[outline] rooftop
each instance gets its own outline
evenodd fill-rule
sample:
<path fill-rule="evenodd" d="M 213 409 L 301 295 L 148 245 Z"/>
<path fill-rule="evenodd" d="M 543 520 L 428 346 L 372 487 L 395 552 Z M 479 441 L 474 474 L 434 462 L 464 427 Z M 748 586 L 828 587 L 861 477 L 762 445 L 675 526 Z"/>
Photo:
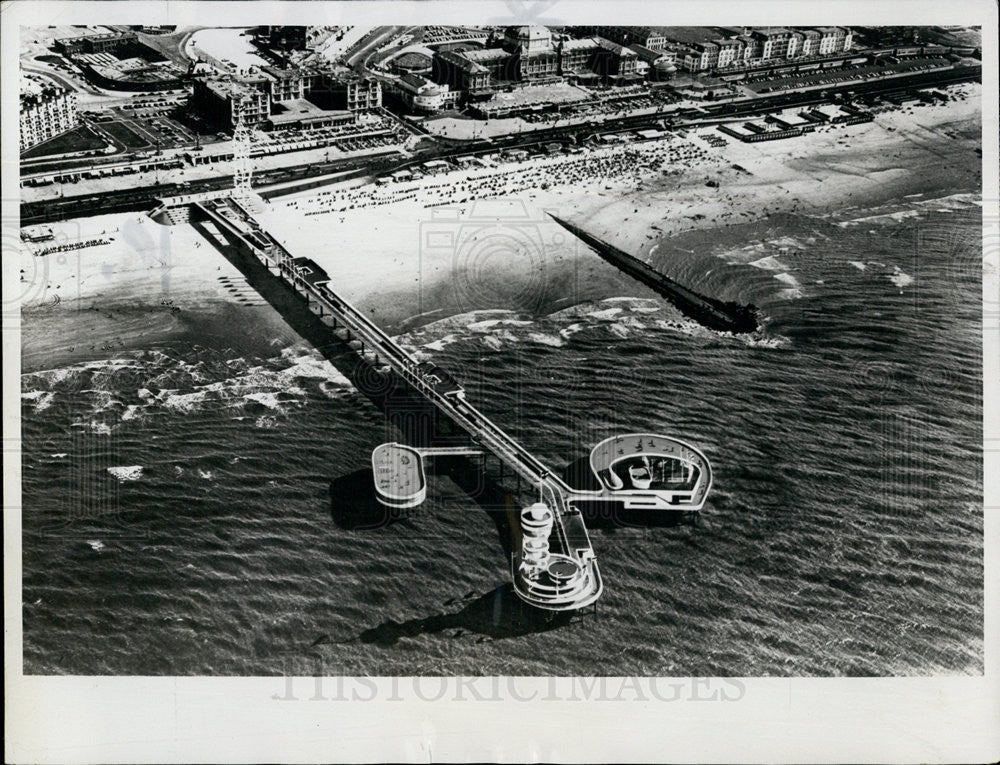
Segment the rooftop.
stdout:
<path fill-rule="evenodd" d="M 790 29 L 782 27 L 755 27 L 753 31 L 759 35 L 786 34 L 792 31 Z"/>
<path fill-rule="evenodd" d="M 412 73 L 409 73 L 399 78 L 398 83 L 406 88 L 418 91 L 422 90 L 431 89 L 442 91 L 447 89 L 434 83 L 423 77 Z"/>
<path fill-rule="evenodd" d="M 570 39 L 563 41 L 562 46 L 564 50 L 591 49 L 599 46 L 600 44 L 597 38 L 593 37 L 586 37 L 588 38 Z"/>
<path fill-rule="evenodd" d="M 492 61 L 509 57 L 510 53 L 500 48 L 487 48 L 483 49 L 477 49 L 469 50 L 459 53 L 454 51 L 454 54 L 475 62 L 484 61 Z M 451 50 L 447 53 L 453 53 Z"/>
<path fill-rule="evenodd" d="M 291 99 L 273 104 L 271 118 L 271 122 L 276 124 L 296 122 L 306 117 L 319 117 L 336 113 L 325 111 L 309 101 L 304 99 Z"/>
<path fill-rule="evenodd" d="M 450 51 L 440 51 L 435 54 L 441 60 L 450 63 L 467 72 L 475 74 L 485 73 L 489 71 L 487 68 L 469 59 L 467 55 L 473 51 L 466 52 L 466 54 L 460 54 Z"/>
<path fill-rule="evenodd" d="M 669 27 L 662 30 L 665 37 L 670 40 L 674 40 L 685 44 L 704 43 L 712 41 L 722 37 L 718 30 L 708 27 Z"/>
<path fill-rule="evenodd" d="M 637 53 L 629 48 L 623 46 L 603 38 L 594 38 L 599 46 L 614 53 L 619 56 L 627 58 L 637 58 Z"/>
<path fill-rule="evenodd" d="M 220 97 L 225 98 L 231 95 L 244 97 L 257 96 L 263 97 L 264 94 L 257 89 L 249 85 L 239 82 L 223 79 L 212 79 L 206 81 L 206 87 Z"/>
<path fill-rule="evenodd" d="M 632 50 L 643 60 L 652 63 L 667 56 L 669 52 L 650 49 L 637 43 L 633 43 L 628 46 Z"/>
<path fill-rule="evenodd" d="M 57 87 L 51 86 L 42 89 L 39 93 L 25 94 L 21 94 L 20 99 L 20 109 L 24 110 L 69 94 L 67 91 Z"/>
<path fill-rule="evenodd" d="M 521 26 L 516 29 L 516 33 L 519 38 L 525 38 L 529 40 L 539 40 L 551 38 L 551 34 L 547 28 L 538 26 Z"/>

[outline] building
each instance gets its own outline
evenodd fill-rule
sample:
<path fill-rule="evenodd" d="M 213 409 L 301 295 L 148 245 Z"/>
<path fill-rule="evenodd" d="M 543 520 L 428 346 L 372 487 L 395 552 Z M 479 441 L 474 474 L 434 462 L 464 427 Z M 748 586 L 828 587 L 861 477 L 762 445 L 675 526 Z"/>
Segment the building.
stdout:
<path fill-rule="evenodd" d="M 844 51 L 849 51 L 853 43 L 853 36 L 851 30 L 841 27 L 820 27 L 815 30 L 819 35 L 818 55 L 828 55 Z"/>
<path fill-rule="evenodd" d="M 654 50 L 638 44 L 632 44 L 627 47 L 636 52 L 640 62 L 644 62 L 649 68 L 649 76 L 654 79 L 662 80 L 671 78 L 677 71 L 677 56 L 676 51 L 666 49 L 662 50 Z"/>
<path fill-rule="evenodd" d="M 149 61 L 143 57 L 119 58 L 108 52 L 83 53 L 73 56 L 73 60 L 89 80 L 101 87 L 112 90 L 148 92 L 177 89 L 183 86 L 183 71 L 168 61 Z"/>
<path fill-rule="evenodd" d="M 19 117 L 20 137 L 20 151 L 24 151 L 33 146 L 71 129 L 78 124 L 76 94 L 54 87 L 44 89 L 41 93 L 21 96 Z"/>
<path fill-rule="evenodd" d="M 57 50 L 65 55 L 73 55 L 81 53 L 114 53 L 119 52 L 120 48 L 137 42 L 137 36 L 131 32 L 114 32 L 79 36 L 70 38 L 62 38 L 54 40 L 54 45 Z"/>
<path fill-rule="evenodd" d="M 597 47 L 591 69 L 596 73 L 600 75 L 622 79 L 634 77 L 637 73 L 639 58 L 635 51 L 627 47 L 600 37 L 595 37 Z"/>
<path fill-rule="evenodd" d="M 693 42 L 688 44 L 684 53 L 680 60 L 682 68 L 690 72 L 700 72 L 707 71 L 717 68 L 719 57 L 719 47 L 715 42 Z"/>
<path fill-rule="evenodd" d="M 215 78 L 194 81 L 192 105 L 210 120 L 223 129 L 233 129 L 241 120 L 245 125 L 254 126 L 263 124 L 270 115 L 269 102 L 266 90 L 255 85 L 229 79 Z"/>
<path fill-rule="evenodd" d="M 668 38 L 668 45 L 672 43 L 678 47 L 678 62 L 683 69 L 694 73 L 750 66 L 762 63 L 831 55 L 851 50 L 853 39 L 851 29 L 842 27 L 826 27 L 814 29 L 795 29 L 780 27 L 764 27 L 739 29 L 686 27 L 682 28 L 665 28 L 664 33 Z"/>
<path fill-rule="evenodd" d="M 662 31 L 651 27 L 631 26 L 599 26 L 597 27 L 586 27 L 582 29 L 584 33 L 601 37 L 619 44 L 630 46 L 634 44 L 653 50 L 663 50 L 667 43 L 667 38 Z"/>
<path fill-rule="evenodd" d="M 372 110 L 380 108 L 382 104 L 382 87 L 380 82 L 374 78 L 362 77 L 349 70 L 323 69 L 311 69 L 306 80 L 305 90 L 307 99 L 325 108 L 355 112 Z"/>
<path fill-rule="evenodd" d="M 343 82 L 345 91 L 345 108 L 350 111 L 365 111 L 380 108 L 382 104 L 382 93 L 381 84 L 378 80 L 371 78 L 354 77 Z"/>
<path fill-rule="evenodd" d="M 746 46 L 743 40 L 736 39 L 720 39 L 712 43 L 717 47 L 716 68 L 723 69 L 731 66 L 741 61 L 743 58 Z"/>
<path fill-rule="evenodd" d="M 432 76 L 437 83 L 448 85 L 452 92 L 485 97 L 492 91 L 513 85 L 542 84 L 572 78 L 577 81 L 600 80 L 624 81 L 637 78 L 640 62 L 639 54 L 627 46 L 599 37 L 553 39 L 552 33 L 546 27 L 507 27 L 499 46 L 493 36 L 488 40 L 486 48 L 466 51 L 439 51 L 434 54 Z"/>
<path fill-rule="evenodd" d="M 536 26 L 523 26 L 519 27 L 508 27 L 505 31 L 503 40 L 505 49 L 511 52 L 519 52 L 523 54 L 529 54 L 550 51 L 552 47 L 552 36 L 548 28 Z"/>
<path fill-rule="evenodd" d="M 431 114 L 454 102 L 454 97 L 447 84 L 434 83 L 416 74 L 406 74 L 387 84 L 387 90 L 393 95 L 410 111 L 420 114 Z"/>
<path fill-rule="evenodd" d="M 792 59 L 801 55 L 804 36 L 802 32 L 798 31 L 792 31 L 788 40 L 787 58 Z"/>
<path fill-rule="evenodd" d="M 812 29 L 802 31 L 803 38 L 801 48 L 801 55 L 804 57 L 813 57 L 819 55 L 820 32 Z"/>
<path fill-rule="evenodd" d="M 768 27 L 755 29 L 750 34 L 759 42 L 760 52 L 760 58 L 764 60 L 786 59 L 788 55 L 789 41 L 793 31 L 781 27 L 777 28 Z"/>
<path fill-rule="evenodd" d="M 462 54 L 451 51 L 437 51 L 433 58 L 432 77 L 436 82 L 449 85 L 450 89 L 462 91 L 474 91 L 488 88 L 494 78 L 494 69 L 472 58 L 469 53 L 483 53 L 487 51 L 467 51 Z M 506 52 L 501 49 L 486 49 L 500 52 L 495 58 L 495 68 L 501 71 L 507 58 Z"/>
<path fill-rule="evenodd" d="M 260 76 L 253 81 L 260 83 L 266 91 L 271 103 L 305 98 L 307 90 L 307 74 L 301 69 L 292 67 L 288 68 L 265 66 L 260 68 Z"/>
<path fill-rule="evenodd" d="M 304 99 L 293 99 L 272 104 L 266 126 L 272 130 L 312 130 L 346 125 L 355 123 L 357 113 L 344 110 L 325 110 L 308 100 Z"/>
<path fill-rule="evenodd" d="M 137 91 L 151 91 L 175 89 L 182 86 L 183 71 L 153 47 L 140 40 L 134 32 L 126 30 L 57 39 L 53 45 L 78 66 L 89 80 L 100 87 L 114 90 Z"/>

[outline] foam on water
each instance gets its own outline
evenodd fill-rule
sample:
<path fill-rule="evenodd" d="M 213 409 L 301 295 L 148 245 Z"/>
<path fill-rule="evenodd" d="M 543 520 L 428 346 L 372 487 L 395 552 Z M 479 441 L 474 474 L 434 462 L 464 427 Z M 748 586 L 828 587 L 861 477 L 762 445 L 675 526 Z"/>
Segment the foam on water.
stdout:
<path fill-rule="evenodd" d="M 886 277 L 896 286 L 901 289 L 906 287 L 913 283 L 913 277 L 903 272 L 899 266 L 895 266 L 892 274 Z"/>
<path fill-rule="evenodd" d="M 135 481 L 141 478 L 143 473 L 143 466 L 139 465 L 134 465 L 130 466 L 121 466 L 109 467 L 106 471 L 121 482 L 130 481 Z"/>
<path fill-rule="evenodd" d="M 609 320 L 613 317 L 621 313 L 623 309 L 620 307 L 614 307 L 590 312 L 586 315 L 599 320 Z"/>
<path fill-rule="evenodd" d="M 531 626 L 507 586 L 509 564 L 493 520 L 447 476 L 428 470 L 428 501 L 404 521 L 359 528 L 338 520 L 360 488 L 331 493 L 332 481 L 369 489 L 370 449 L 391 438 L 384 418 L 302 345 L 285 341 L 260 355 L 179 350 L 126 354 L 118 374 L 77 366 L 22 378 L 24 602 L 24 655 L 25 671 L 36 674 L 261 675 L 310 672 L 315 660 L 346 674 L 785 676 L 983 673 L 981 330 L 979 273 L 957 267 L 980 252 L 981 216 L 926 207 L 920 259 L 912 258 L 917 220 L 886 221 L 877 240 L 860 227 L 836 228 L 831 221 L 793 220 L 732 267 L 698 252 L 684 278 L 704 294 L 764 305 L 768 324 L 760 334 L 735 336 L 705 329 L 659 299 L 586 301 L 541 317 L 508 312 L 469 314 L 410 331 L 401 338 L 465 382 L 470 401 L 558 472 L 606 435 L 647 429 L 680 436 L 708 453 L 717 478 L 700 527 L 589 527 L 606 585 L 598 617 Z M 772 255 L 784 235 L 810 246 L 794 256 L 794 279 L 810 287 L 798 303 L 782 300 L 775 272 L 746 264 Z M 921 311 L 886 282 L 895 267 L 923 285 Z M 148 466 L 137 481 L 112 481 L 107 467 Z M 116 425 L 111 439 L 80 428 L 91 423 Z M 44 393 L 56 394 L 52 407 L 34 411 Z M 194 393 L 188 409 L 164 403 Z M 157 651 L 135 636 L 156 634 Z"/>
<path fill-rule="evenodd" d="M 783 290 L 781 294 L 789 299 L 801 299 L 803 295 L 800 283 L 794 276 L 786 272 L 773 275 L 775 279 L 783 283 L 788 285 L 788 289 Z"/>

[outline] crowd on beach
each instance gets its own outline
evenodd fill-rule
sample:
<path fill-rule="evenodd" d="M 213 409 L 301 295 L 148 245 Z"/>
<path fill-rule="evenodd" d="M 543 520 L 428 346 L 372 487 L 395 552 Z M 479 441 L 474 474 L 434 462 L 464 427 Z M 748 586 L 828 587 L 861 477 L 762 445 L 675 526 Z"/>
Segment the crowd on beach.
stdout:
<path fill-rule="evenodd" d="M 618 146 L 585 149 L 583 154 L 548 156 L 540 155 L 465 174 L 461 178 L 450 174 L 447 180 L 426 179 L 383 187 L 368 184 L 324 191 L 308 199 L 289 202 L 290 207 L 298 207 L 300 201 L 305 215 L 333 213 L 418 199 L 427 207 L 499 197 L 513 193 L 558 187 L 579 187 L 601 183 L 610 188 L 609 182 L 630 179 L 638 181 L 656 171 L 681 172 L 715 158 L 693 143 L 669 136 L 658 140 Z"/>
<path fill-rule="evenodd" d="M 110 244 L 111 240 L 103 238 L 84 240 L 64 244 L 47 247 L 35 252 L 35 255 L 40 256 L 88 248 L 103 245 Z"/>

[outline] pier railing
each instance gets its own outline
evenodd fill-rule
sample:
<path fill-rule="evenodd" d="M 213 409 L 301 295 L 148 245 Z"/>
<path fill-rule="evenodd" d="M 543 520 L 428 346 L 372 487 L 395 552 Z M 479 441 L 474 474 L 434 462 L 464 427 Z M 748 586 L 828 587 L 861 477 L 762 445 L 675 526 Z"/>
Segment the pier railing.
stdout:
<path fill-rule="evenodd" d="M 582 588 L 554 596 L 550 593 L 534 599 L 530 587 L 519 581 L 518 568 L 514 568 L 515 587 L 522 598 L 541 607 L 556 610 L 579 608 L 594 602 L 601 593 L 602 585 L 594 553 L 582 519 L 570 503 L 576 492 L 510 435 L 460 396 L 449 396 L 436 389 L 425 377 L 418 360 L 332 288 L 329 278 L 311 272 L 306 279 L 292 255 L 255 220 L 249 208 L 231 197 L 195 203 L 197 207 L 241 242 L 246 250 L 303 296 L 321 318 L 325 311 L 347 334 L 347 339 L 361 342 L 361 353 L 373 352 L 379 365 L 385 365 L 468 434 L 475 445 L 491 453 L 532 486 L 537 487 L 542 499 L 554 514 L 553 534 L 559 551 L 580 565 Z M 573 523 L 572 540 L 565 526 L 567 518 Z"/>

